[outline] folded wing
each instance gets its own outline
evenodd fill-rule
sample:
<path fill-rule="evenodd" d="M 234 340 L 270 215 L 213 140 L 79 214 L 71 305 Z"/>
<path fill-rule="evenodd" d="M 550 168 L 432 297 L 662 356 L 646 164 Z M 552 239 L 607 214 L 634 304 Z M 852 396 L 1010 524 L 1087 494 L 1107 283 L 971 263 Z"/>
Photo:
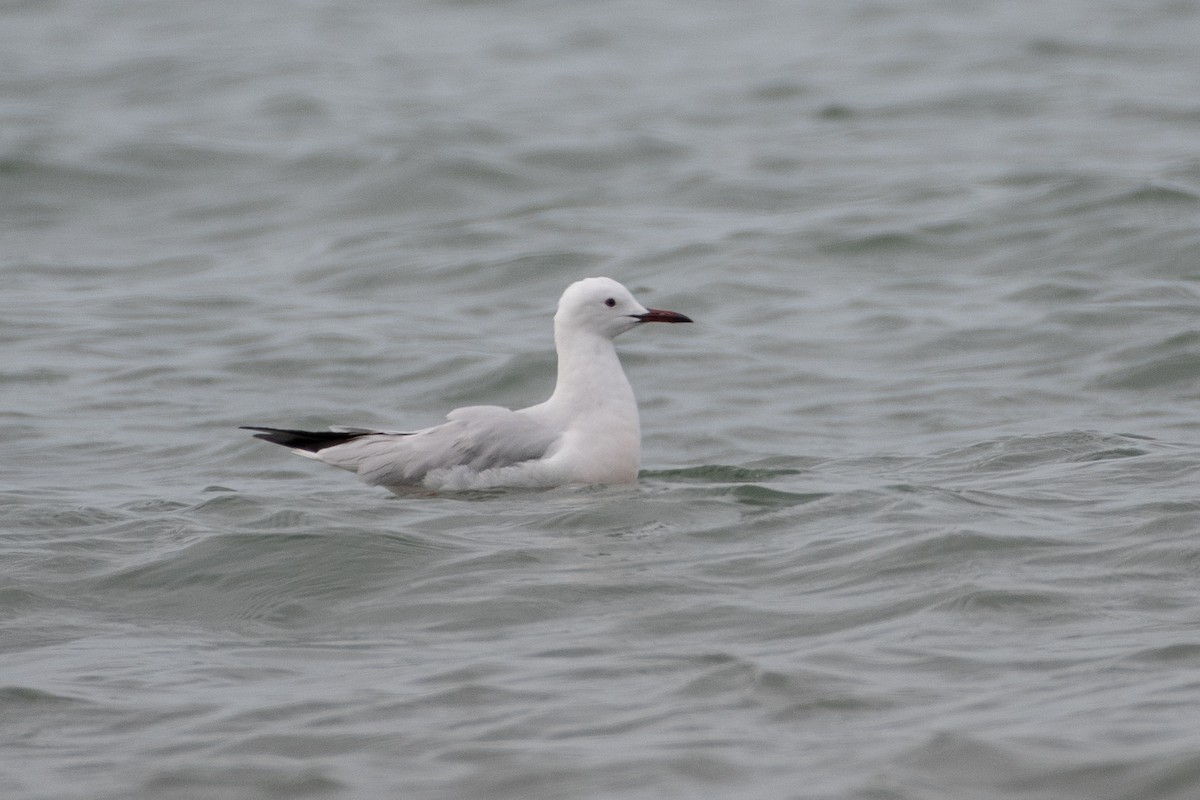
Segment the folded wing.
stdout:
<path fill-rule="evenodd" d="M 420 484 L 430 472 L 461 467 L 476 472 L 511 466 L 545 457 L 562 434 L 520 413 L 496 406 L 475 406 L 455 410 L 448 415 L 445 423 L 426 429 L 410 432 L 372 432 L 362 429 L 340 429 L 329 438 L 340 436 L 342 440 L 316 450 L 316 457 L 330 464 L 354 471 L 369 484 L 385 486 L 407 486 Z"/>

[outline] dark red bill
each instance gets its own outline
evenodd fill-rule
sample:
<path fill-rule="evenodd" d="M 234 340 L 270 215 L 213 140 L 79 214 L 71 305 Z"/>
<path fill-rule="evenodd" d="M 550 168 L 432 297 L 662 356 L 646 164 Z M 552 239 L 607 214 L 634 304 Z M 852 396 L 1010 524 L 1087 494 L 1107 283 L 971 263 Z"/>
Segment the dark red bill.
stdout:
<path fill-rule="evenodd" d="M 693 322 L 690 318 L 677 312 L 650 308 L 645 314 L 633 315 L 641 322 L 687 323 Z"/>

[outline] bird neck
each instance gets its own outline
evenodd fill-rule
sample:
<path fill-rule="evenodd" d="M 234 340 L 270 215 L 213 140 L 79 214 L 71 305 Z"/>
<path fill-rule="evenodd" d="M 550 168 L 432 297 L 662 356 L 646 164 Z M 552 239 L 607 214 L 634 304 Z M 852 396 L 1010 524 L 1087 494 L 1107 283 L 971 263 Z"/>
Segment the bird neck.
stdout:
<path fill-rule="evenodd" d="M 549 401 L 552 406 L 571 409 L 576 413 L 612 415 L 638 426 L 638 413 L 634 394 L 621 366 L 612 340 L 606 337 L 577 330 L 565 331 L 556 326 L 555 337 L 558 358 L 556 387 Z"/>

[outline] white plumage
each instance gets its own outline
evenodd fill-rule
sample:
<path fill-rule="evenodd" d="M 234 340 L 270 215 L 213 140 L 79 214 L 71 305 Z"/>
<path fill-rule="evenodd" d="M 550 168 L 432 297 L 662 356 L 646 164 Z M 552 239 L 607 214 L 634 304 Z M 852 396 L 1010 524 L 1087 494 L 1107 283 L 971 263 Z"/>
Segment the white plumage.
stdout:
<path fill-rule="evenodd" d="M 398 491 L 420 486 L 436 489 L 476 489 L 498 487 L 538 487 L 571 484 L 617 484 L 635 481 L 640 463 L 640 422 L 634 394 L 618 360 L 613 341 L 617 335 L 646 322 L 692 322 L 684 314 L 643 307 L 622 284 L 605 277 L 583 279 L 565 289 L 553 321 L 558 362 L 556 389 L 545 402 L 515 411 L 496 406 L 474 406 L 452 410 L 441 425 L 409 432 L 337 427 L 323 433 L 246 426 L 260 438 L 289 447 L 296 453 L 356 472 L 365 482 Z"/>

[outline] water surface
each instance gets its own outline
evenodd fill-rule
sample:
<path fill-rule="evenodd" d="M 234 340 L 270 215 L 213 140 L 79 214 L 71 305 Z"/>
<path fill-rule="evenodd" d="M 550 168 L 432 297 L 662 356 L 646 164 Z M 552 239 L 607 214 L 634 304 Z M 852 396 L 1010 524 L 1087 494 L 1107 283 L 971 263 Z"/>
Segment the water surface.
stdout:
<path fill-rule="evenodd" d="M 843 800 L 1190 798 L 1200 793 L 1198 569 L 1200 186 L 1196 3 L 683 2 L 165 2 L 27 0 L 0 9 L 0 396 L 0 509 L 3 795 L 12 798 L 823 798 Z M 594 273 L 624 281 L 647 303 L 688 313 L 698 324 L 636 331 L 618 342 L 642 409 L 643 473 L 637 486 L 397 497 L 244 436 L 237 424 L 423 426 L 457 405 L 538 403 L 554 379 L 550 316 L 564 286 Z"/>

